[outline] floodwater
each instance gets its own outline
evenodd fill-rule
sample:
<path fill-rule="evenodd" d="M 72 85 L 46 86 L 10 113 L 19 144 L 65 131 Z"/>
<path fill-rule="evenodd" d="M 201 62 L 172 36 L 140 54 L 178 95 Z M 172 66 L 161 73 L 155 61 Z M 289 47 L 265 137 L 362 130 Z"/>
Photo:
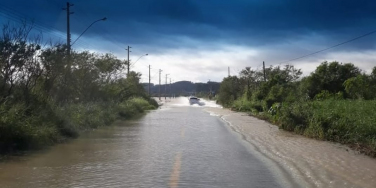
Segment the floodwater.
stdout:
<path fill-rule="evenodd" d="M 234 132 L 223 120 L 204 111 L 204 107 L 221 108 L 213 103 L 208 102 L 190 106 L 186 98 L 177 98 L 165 103 L 160 109 L 151 112 L 136 120 L 119 122 L 115 125 L 101 128 L 83 135 L 76 139 L 64 144 L 60 144 L 44 151 L 31 153 L 20 157 L 14 157 L 10 160 L 0 162 L 0 187 L 119 187 L 207 187 L 280 187 L 284 186 L 278 175 L 265 163 L 259 159 L 240 137 L 238 133 Z"/>
<path fill-rule="evenodd" d="M 247 141 L 252 148 L 260 153 L 265 158 L 280 169 L 280 174 L 285 174 L 287 179 L 292 179 L 297 182 L 303 187 L 342 188 L 351 187 L 372 188 L 376 188 L 376 159 L 371 158 L 358 153 L 343 145 L 329 142 L 316 140 L 293 134 L 285 131 L 279 130 L 277 126 L 272 125 L 266 122 L 249 116 L 244 113 L 238 113 L 225 109 L 215 108 L 205 109 L 213 114 L 216 114 L 229 123 L 233 130 L 241 135 L 243 139 Z"/>
<path fill-rule="evenodd" d="M 203 100 L 200 104 L 190 105 L 185 97 L 168 100 L 160 109 L 151 112 L 136 120 L 121 122 L 86 133 L 76 139 L 39 152 L 31 152 L 25 156 L 13 157 L 8 160 L 0 162 L 0 187 L 140 187 L 237 187 L 348 187 L 359 187 L 372 188 L 376 187 L 376 160 L 353 151 L 345 146 L 328 142 L 314 140 L 280 130 L 275 126 L 242 113 L 237 113 L 221 107 L 212 102 Z"/>

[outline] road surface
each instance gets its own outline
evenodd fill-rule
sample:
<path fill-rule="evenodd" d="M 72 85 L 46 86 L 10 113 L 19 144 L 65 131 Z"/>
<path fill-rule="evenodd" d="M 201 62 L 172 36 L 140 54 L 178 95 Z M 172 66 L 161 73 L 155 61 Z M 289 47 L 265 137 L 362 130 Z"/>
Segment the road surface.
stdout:
<path fill-rule="evenodd" d="M 217 106 L 211 103 L 200 106 L 196 105 L 190 106 L 186 98 L 177 98 L 165 103 L 160 109 L 151 112 L 136 120 L 120 122 L 115 125 L 95 130 L 67 143 L 58 145 L 41 152 L 32 152 L 26 156 L 16 157 L 10 161 L 0 162 L 0 187 L 116 187 L 187 187 L 191 188 L 198 187 L 234 187 L 238 188 L 247 187 L 282 187 L 283 181 L 273 169 L 247 146 L 238 134 L 230 129 L 223 120 L 203 110 L 203 106 Z"/>

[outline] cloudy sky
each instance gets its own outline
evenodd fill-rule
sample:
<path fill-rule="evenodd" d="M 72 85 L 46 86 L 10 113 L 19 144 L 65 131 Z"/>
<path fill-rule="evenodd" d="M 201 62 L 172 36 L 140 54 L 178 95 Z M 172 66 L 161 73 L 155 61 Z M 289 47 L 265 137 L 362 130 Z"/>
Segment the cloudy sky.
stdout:
<path fill-rule="evenodd" d="M 318 65 L 324 61 L 352 62 L 366 72 L 376 65 L 376 33 L 326 51 L 308 57 L 293 61 L 289 60 L 327 48 L 376 30 L 376 2 L 371 0 L 214 0 L 71 0 L 72 6 L 71 24 L 72 42 L 94 21 L 107 16 L 107 21 L 97 22 L 71 47 L 75 50 L 89 50 L 102 53 L 111 52 L 123 60 L 127 58 L 126 46 L 131 46 L 130 60 L 133 64 L 131 68 L 143 74 L 142 78 L 145 83 L 148 79 L 148 64 L 152 67 L 151 74 L 153 83 L 158 83 L 158 69 L 162 69 L 163 79 L 167 73 L 173 81 L 188 80 L 194 82 L 220 81 L 228 75 L 228 66 L 232 75 L 237 75 L 245 66 L 260 70 L 263 61 L 269 66 L 292 64 L 301 69 L 306 76 Z M 22 19 L 34 20 L 36 30 L 42 32 L 45 40 L 49 39 L 62 42 L 66 42 L 66 13 L 63 9 L 66 5 L 66 1 L 56 0 L 0 0 L 0 22 L 18 22 Z M 150 55 L 140 57 L 146 53 Z"/>

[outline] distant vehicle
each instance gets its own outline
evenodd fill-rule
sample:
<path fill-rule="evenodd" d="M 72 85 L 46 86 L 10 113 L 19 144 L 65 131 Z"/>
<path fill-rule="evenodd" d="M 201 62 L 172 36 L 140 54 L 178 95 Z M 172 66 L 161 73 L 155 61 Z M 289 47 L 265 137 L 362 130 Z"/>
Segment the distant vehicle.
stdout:
<path fill-rule="evenodd" d="M 189 101 L 190 105 L 195 104 L 199 104 L 200 100 L 200 99 L 194 96 L 190 96 L 189 99 Z"/>

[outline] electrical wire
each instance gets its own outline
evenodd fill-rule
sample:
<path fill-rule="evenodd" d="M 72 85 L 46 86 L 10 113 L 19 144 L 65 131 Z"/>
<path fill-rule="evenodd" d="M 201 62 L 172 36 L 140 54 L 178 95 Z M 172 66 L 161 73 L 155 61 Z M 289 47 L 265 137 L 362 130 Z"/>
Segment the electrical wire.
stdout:
<path fill-rule="evenodd" d="M 0 7 L 0 15 L 9 19 L 16 22 L 23 24 L 26 23 L 22 20 L 28 21 L 27 16 L 13 9 L 2 4 Z M 62 34 L 59 34 L 62 32 L 57 29 L 56 28 L 44 23 L 42 23 L 36 20 L 32 20 L 30 25 L 35 29 L 39 31 L 40 32 L 45 32 L 56 37 L 60 40 L 62 39 L 66 40 L 66 36 Z M 77 42 L 77 46 L 79 46 L 83 48 L 90 46 L 91 48 L 95 48 L 94 47 L 86 43 L 85 45 L 83 41 L 81 41 Z"/>
<path fill-rule="evenodd" d="M 320 53 L 324 51 L 326 51 L 333 48 L 346 44 L 359 39 L 373 34 L 376 33 L 376 30 L 370 32 L 354 38 L 340 43 L 324 49 L 311 53 L 295 58 L 285 61 L 278 63 L 281 64 L 286 63 L 300 59 L 313 55 Z"/>
<path fill-rule="evenodd" d="M 91 48 L 94 49 L 92 48 L 96 48 L 95 47 L 88 43 L 83 40 L 79 40 L 74 44 L 79 44 L 76 46 L 81 46 L 81 48 L 83 48 L 82 46 L 83 46 L 87 47 L 83 49 Z M 60 1 L 59 3 L 55 1 L 51 0 L 46 0 L 47 2 L 51 4 L 52 3 L 59 9 L 61 9 L 62 8 L 64 4 L 60 4 Z M 84 23 L 76 18 L 76 17 L 72 15 L 70 18 L 72 18 L 77 21 L 78 21 L 83 24 L 87 24 L 85 23 Z M 78 7 L 74 6 L 72 7 L 75 9 Z M 85 45 L 82 45 L 83 43 Z"/>
<path fill-rule="evenodd" d="M 26 24 L 32 26 L 32 28 L 42 33 L 46 33 L 50 36 L 55 36 L 58 40 L 56 41 L 60 41 L 63 39 L 65 40 L 66 38 L 67 37 L 60 33 L 62 32 L 55 28 L 43 23 L 39 22 L 35 20 L 27 19 L 27 15 L 22 14 L 15 10 L 11 8 L 1 5 L 0 8 L 0 16 L 8 19 L 21 24 Z M 80 44 L 78 45 L 82 46 L 84 45 Z M 27 22 L 30 21 L 30 23 Z"/>

